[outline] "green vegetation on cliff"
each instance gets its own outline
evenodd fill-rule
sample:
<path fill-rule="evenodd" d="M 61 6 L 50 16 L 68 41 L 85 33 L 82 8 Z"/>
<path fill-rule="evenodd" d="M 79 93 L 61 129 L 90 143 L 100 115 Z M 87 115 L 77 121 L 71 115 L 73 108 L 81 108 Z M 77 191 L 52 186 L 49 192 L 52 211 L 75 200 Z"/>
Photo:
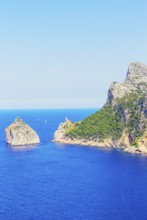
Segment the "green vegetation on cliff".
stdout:
<path fill-rule="evenodd" d="M 144 129 L 145 129 L 145 125 L 141 123 L 141 115 L 144 107 L 143 105 L 145 97 L 141 94 L 139 92 L 137 93 L 132 93 L 123 97 L 123 98 L 117 100 L 115 104 L 113 105 L 108 102 L 106 104 L 103 108 L 98 111 L 85 119 L 79 123 L 75 123 L 75 126 L 74 126 L 66 132 L 66 136 L 70 137 L 71 138 L 86 138 L 84 139 L 98 138 L 102 141 L 106 138 L 112 137 L 113 140 L 118 140 L 121 136 L 124 130 L 127 130 L 130 135 L 130 140 L 132 143 L 136 143 L 137 138 L 141 136 Z M 140 126 L 142 126 L 142 129 L 140 129 Z"/>
<path fill-rule="evenodd" d="M 74 138 L 95 138 L 99 137 L 102 140 L 108 137 L 119 138 L 120 134 L 122 130 L 123 126 L 122 122 L 117 121 L 116 115 L 115 114 L 112 110 L 111 106 L 110 105 L 106 105 L 105 107 L 88 117 L 83 120 L 80 124 L 76 126 L 68 132 L 65 134 L 67 135 Z"/>

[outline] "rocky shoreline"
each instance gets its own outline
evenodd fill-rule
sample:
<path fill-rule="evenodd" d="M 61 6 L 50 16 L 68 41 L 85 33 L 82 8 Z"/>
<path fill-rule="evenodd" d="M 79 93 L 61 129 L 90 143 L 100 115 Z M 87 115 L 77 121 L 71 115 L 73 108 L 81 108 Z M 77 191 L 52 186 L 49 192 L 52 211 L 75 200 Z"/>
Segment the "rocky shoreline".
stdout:
<path fill-rule="evenodd" d="M 103 148 L 119 148 L 123 150 L 125 152 L 133 154 L 142 154 L 147 155 L 147 134 L 140 140 L 139 145 L 138 147 L 132 146 L 130 145 L 128 135 L 124 133 L 123 134 L 119 140 L 115 141 L 114 141 L 110 138 L 106 139 L 102 142 L 100 142 L 96 139 L 75 139 L 71 139 L 67 137 L 64 136 L 65 130 L 65 126 L 70 123 L 70 122 L 67 118 L 65 122 L 60 124 L 58 129 L 55 133 L 53 142 L 56 142 L 62 144 L 78 145 L 85 146 Z"/>

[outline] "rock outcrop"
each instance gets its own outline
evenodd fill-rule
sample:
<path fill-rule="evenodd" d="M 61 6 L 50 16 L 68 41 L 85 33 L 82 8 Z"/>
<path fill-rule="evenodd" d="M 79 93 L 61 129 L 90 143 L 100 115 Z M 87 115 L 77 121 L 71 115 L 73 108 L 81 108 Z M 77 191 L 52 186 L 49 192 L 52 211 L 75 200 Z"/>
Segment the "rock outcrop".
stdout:
<path fill-rule="evenodd" d="M 59 139 L 59 140 L 63 138 L 64 139 L 65 132 L 67 132 L 69 128 L 71 128 L 73 124 L 74 127 L 74 124 L 67 118 L 66 117 L 65 122 L 61 123 L 59 126 L 58 130 L 54 133 L 54 137 L 55 139 Z"/>
<path fill-rule="evenodd" d="M 122 83 L 113 82 L 110 87 L 108 91 L 108 97 L 104 107 L 92 115 L 84 119 L 83 121 L 76 123 L 67 120 L 60 125 L 54 136 L 54 141 L 61 142 L 59 143 L 77 144 L 93 146 L 102 147 L 115 147 L 124 148 L 125 152 L 136 153 L 147 153 L 147 66 L 139 62 L 135 62 L 130 64 L 128 68 L 127 75 L 125 81 Z"/>
<path fill-rule="evenodd" d="M 145 94 L 147 94 L 147 66 L 139 62 L 134 62 L 136 63 L 132 63 L 129 65 L 127 75 L 125 81 L 122 83 L 113 82 L 110 87 L 108 93 L 108 101 L 113 104 L 114 104 L 118 101 L 117 100 L 123 97 L 132 93 L 140 91 Z"/>
<path fill-rule="evenodd" d="M 34 130 L 21 119 L 17 117 L 13 123 L 8 127 L 5 129 L 6 133 L 6 137 L 7 143 L 13 146 L 33 145 L 40 143 L 40 141 L 39 137 Z"/>

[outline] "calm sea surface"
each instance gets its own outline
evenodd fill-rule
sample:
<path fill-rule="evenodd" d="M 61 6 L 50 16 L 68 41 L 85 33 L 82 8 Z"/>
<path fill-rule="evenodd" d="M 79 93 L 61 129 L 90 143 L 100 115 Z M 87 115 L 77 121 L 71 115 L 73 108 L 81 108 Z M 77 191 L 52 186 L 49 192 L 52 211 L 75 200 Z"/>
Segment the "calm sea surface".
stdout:
<path fill-rule="evenodd" d="M 136 155 L 131 155 L 123 152 L 117 149 L 101 149 L 89 147 L 85 147 L 70 145 L 63 145 L 50 142 L 53 138 L 53 134 L 60 122 L 64 121 L 66 116 L 73 121 L 78 121 L 96 111 L 95 109 L 86 110 L 82 109 L 80 110 L 35 110 L 28 111 L 24 110 L 12 111 L 1 111 L 0 118 L 0 220 L 93 220 L 143 220 L 147 219 L 147 157 Z M 33 148 L 17 150 L 12 148 L 5 143 L 5 135 L 4 130 L 18 115 L 37 131 L 41 139 L 41 144 Z"/>

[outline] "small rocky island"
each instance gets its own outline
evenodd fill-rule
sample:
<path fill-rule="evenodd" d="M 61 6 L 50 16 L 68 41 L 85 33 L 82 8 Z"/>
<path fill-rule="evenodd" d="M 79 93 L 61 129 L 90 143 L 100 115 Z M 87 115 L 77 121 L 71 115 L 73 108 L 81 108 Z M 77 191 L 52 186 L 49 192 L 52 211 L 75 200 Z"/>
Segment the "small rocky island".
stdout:
<path fill-rule="evenodd" d="M 6 137 L 7 143 L 13 146 L 33 145 L 40 143 L 40 140 L 38 136 L 34 130 L 21 119 L 17 117 L 13 123 L 8 127 L 7 127 L 5 131 L 6 131 Z"/>
<path fill-rule="evenodd" d="M 122 83 L 113 82 L 110 87 L 108 91 L 108 97 L 106 102 L 103 108 L 98 111 L 90 116 L 79 122 L 72 122 L 68 119 L 63 123 L 61 123 L 58 129 L 54 135 L 54 141 L 57 142 L 71 144 L 77 144 L 90 146 L 105 147 L 112 147 L 123 148 L 125 152 L 136 153 L 147 153 L 147 66 L 139 62 L 135 62 L 130 64 L 128 68 L 127 75 L 125 81 Z"/>

